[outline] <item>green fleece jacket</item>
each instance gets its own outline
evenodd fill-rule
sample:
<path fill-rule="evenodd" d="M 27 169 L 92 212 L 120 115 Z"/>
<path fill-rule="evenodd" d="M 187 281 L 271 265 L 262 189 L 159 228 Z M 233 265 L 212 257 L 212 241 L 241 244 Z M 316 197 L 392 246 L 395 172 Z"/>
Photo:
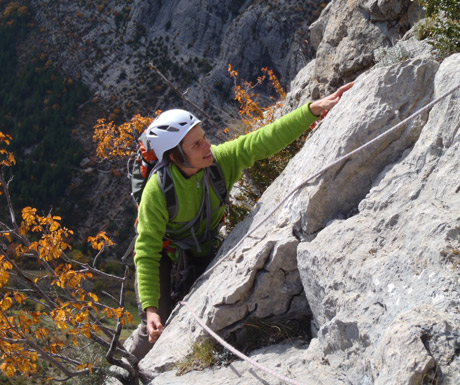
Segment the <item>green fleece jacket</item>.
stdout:
<path fill-rule="evenodd" d="M 135 246 L 135 261 L 137 273 L 139 297 L 144 310 L 148 307 L 153 306 L 157 308 L 160 293 L 159 282 L 159 267 L 163 245 L 163 240 L 167 228 L 176 229 L 181 228 L 181 224 L 188 222 L 196 216 L 200 208 L 203 195 L 203 170 L 189 178 L 185 178 L 175 165 L 171 165 L 170 169 L 174 182 L 177 195 L 178 211 L 174 222 L 170 223 L 165 199 L 156 177 L 150 178 L 144 189 L 138 212 L 138 236 Z M 212 146 L 212 150 L 216 159 L 222 170 L 229 191 L 240 178 L 243 170 L 253 165 L 256 160 L 263 159 L 276 153 L 292 142 L 304 132 L 318 118 L 311 113 L 307 104 L 288 114 L 274 122 L 258 130 L 216 146 Z M 217 228 L 224 214 L 224 207 L 219 208 L 220 202 L 212 187 L 210 192 L 212 210 L 211 229 Z M 205 230 L 205 223 L 197 233 L 201 235 Z"/>

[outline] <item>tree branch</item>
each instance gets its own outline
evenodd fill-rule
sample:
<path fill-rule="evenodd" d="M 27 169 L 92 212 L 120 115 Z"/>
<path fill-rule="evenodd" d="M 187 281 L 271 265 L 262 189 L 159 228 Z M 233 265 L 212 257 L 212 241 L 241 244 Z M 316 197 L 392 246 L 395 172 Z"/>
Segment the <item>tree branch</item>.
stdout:
<path fill-rule="evenodd" d="M 163 74 L 153 63 L 149 63 L 150 68 L 157 74 L 161 77 L 164 82 L 175 92 L 188 104 L 198 111 L 202 115 L 206 118 L 209 123 L 218 131 L 220 131 L 220 128 L 214 120 L 202 109 L 196 104 L 186 97 L 186 92 L 182 92 Z"/>

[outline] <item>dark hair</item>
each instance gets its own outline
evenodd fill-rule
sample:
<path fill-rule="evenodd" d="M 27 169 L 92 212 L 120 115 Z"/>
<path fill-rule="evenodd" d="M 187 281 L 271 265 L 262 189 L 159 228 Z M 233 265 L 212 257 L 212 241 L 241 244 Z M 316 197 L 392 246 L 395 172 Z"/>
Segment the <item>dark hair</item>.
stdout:
<path fill-rule="evenodd" d="M 180 163 L 184 163 L 185 160 L 184 159 L 178 147 L 179 146 L 177 146 L 173 148 L 168 150 L 164 153 L 163 158 L 164 159 L 168 161 L 172 161 L 170 157 L 171 153 L 176 161 L 176 162 Z"/>

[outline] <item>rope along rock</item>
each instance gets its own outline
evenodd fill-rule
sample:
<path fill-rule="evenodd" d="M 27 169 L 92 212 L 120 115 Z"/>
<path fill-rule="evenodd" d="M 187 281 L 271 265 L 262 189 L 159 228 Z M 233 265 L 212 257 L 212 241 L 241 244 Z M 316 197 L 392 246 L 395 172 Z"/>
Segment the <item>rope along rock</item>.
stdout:
<path fill-rule="evenodd" d="M 458 85 L 420 109 L 402 121 L 368 142 L 338 159 L 320 170 L 316 173 L 310 176 L 290 191 L 283 200 L 266 215 L 260 222 L 247 232 L 243 238 L 221 259 L 213 266 L 202 274 L 199 279 L 201 279 L 210 274 L 216 267 L 230 256 L 243 242 L 247 237 L 253 233 L 294 194 L 308 184 L 312 180 L 344 161 L 349 159 L 361 151 L 379 141 L 383 138 L 387 136 L 432 107 L 456 91 L 460 89 L 460 84 Z M 209 334 L 223 346 L 237 356 L 259 369 L 289 384 L 298 385 L 303 385 L 303 384 L 279 374 L 268 368 L 258 363 L 247 356 L 240 352 L 229 344 L 209 328 L 198 316 L 187 302 L 181 300 L 180 304 L 186 307 L 200 326 Z"/>
<path fill-rule="evenodd" d="M 350 152 L 331 163 L 306 179 L 291 190 L 267 215 L 245 234 L 236 245 L 229 250 L 224 257 L 201 275 L 199 279 L 201 279 L 210 274 L 213 270 L 230 256 L 244 241 L 248 237 L 256 231 L 261 225 L 267 221 L 270 216 L 274 213 L 290 198 L 298 191 L 307 185 L 311 181 L 324 173 L 328 170 L 351 158 L 355 155 L 397 130 L 407 123 L 423 113 L 456 91 L 460 89 L 460 83 L 458 85 L 420 109 L 402 121 L 363 145 Z"/>
<path fill-rule="evenodd" d="M 254 360 L 247 356 L 242 353 L 229 344 L 207 326 L 198 316 L 190 305 L 186 301 L 181 301 L 180 304 L 186 307 L 201 327 L 223 346 L 237 356 L 242 359 L 248 362 L 252 365 L 261 370 L 273 376 L 286 383 L 294 385 L 304 385 L 304 384 L 288 378 L 260 364 Z"/>

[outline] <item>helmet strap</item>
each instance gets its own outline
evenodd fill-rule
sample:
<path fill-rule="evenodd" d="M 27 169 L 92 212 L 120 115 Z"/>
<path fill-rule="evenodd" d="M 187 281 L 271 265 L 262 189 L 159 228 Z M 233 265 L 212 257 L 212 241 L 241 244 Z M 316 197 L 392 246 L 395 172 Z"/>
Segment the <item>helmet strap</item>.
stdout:
<path fill-rule="evenodd" d="M 182 165 L 188 168 L 194 168 L 188 161 L 186 156 L 184 152 L 180 143 L 179 143 L 177 147 L 178 147 L 180 153 L 183 159 L 183 161 Z"/>

